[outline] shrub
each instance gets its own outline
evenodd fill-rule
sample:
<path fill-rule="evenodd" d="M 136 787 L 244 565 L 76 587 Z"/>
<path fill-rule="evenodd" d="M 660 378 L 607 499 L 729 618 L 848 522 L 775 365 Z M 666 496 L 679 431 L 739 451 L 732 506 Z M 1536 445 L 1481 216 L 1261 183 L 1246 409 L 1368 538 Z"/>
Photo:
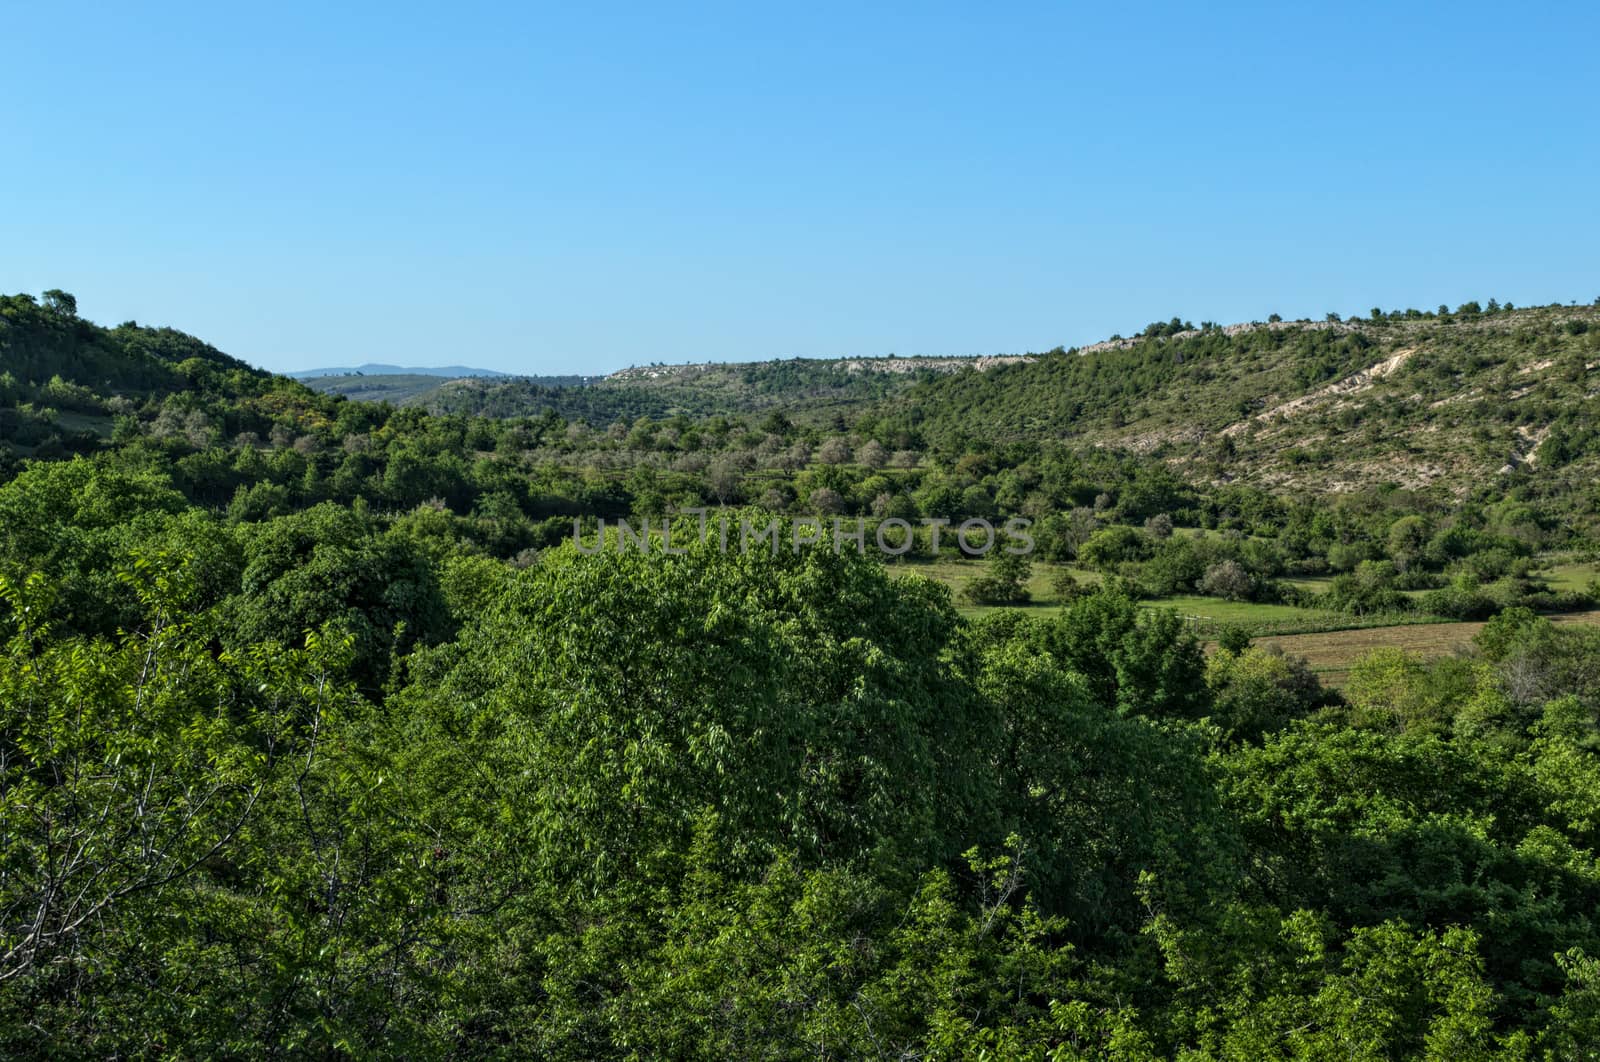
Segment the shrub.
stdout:
<path fill-rule="evenodd" d="M 1256 588 L 1255 578 L 1240 564 L 1233 560 L 1225 560 L 1208 567 L 1200 583 L 1200 590 L 1207 595 L 1220 597 L 1232 601 L 1245 601 L 1253 598 Z"/>
<path fill-rule="evenodd" d="M 1032 599 L 1027 583 L 1031 575 L 1031 564 L 1026 556 L 1001 552 L 995 554 L 986 573 L 968 583 L 962 593 L 970 603 L 985 605 L 1009 605 L 1024 604 Z"/>
<path fill-rule="evenodd" d="M 1475 620 L 1484 619 L 1496 613 L 1498 609 L 1494 601 L 1476 591 L 1453 586 L 1432 591 L 1422 596 L 1419 601 L 1420 609 L 1425 612 L 1458 620 Z"/>
<path fill-rule="evenodd" d="M 1323 704 L 1327 696 L 1305 659 L 1283 655 L 1281 649 L 1248 647 L 1241 649 L 1222 648 L 1207 661 L 1206 681 L 1214 696 L 1213 718 L 1233 740 L 1255 740 L 1268 733 L 1279 730 Z"/>
<path fill-rule="evenodd" d="M 1109 570 L 1126 561 L 1139 560 L 1148 555 L 1149 540 L 1136 529 L 1123 525 L 1114 525 L 1095 532 L 1079 549 L 1078 558 L 1084 565 L 1103 570 Z"/>
<path fill-rule="evenodd" d="M 1058 597 L 1064 600 L 1069 600 L 1081 594 L 1089 592 L 1089 588 L 1080 583 L 1070 570 L 1063 568 L 1054 573 L 1051 580 L 1051 588 Z"/>

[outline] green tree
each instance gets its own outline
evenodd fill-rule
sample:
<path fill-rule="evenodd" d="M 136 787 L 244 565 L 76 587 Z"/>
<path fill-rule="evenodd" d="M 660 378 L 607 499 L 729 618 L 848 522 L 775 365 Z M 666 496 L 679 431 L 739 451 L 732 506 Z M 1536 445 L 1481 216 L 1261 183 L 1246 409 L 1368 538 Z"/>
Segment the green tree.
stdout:
<path fill-rule="evenodd" d="M 1032 574 L 1032 565 L 1027 555 L 1009 553 L 1000 547 L 988 563 L 986 572 L 970 581 L 964 589 L 964 595 L 971 603 L 989 605 L 1013 605 L 1027 603 L 1032 597 L 1028 584 Z"/>
<path fill-rule="evenodd" d="M 49 626 L 50 592 L 37 574 L 20 583 L 0 577 L 0 601 L 4 601 L 6 649 L 0 664 L 0 696 L 5 706 L 0 785 L 0 982 L 47 984 L 97 976 L 140 925 L 136 914 L 182 902 L 179 897 L 221 860 L 240 858 L 241 841 L 266 790 L 304 743 L 298 735 L 327 675 L 329 651 L 317 638 L 299 655 L 271 651 L 214 657 L 183 611 L 193 592 L 181 566 L 141 560 L 126 574 L 144 608 L 144 622 L 114 643 L 95 638 L 58 639 Z"/>

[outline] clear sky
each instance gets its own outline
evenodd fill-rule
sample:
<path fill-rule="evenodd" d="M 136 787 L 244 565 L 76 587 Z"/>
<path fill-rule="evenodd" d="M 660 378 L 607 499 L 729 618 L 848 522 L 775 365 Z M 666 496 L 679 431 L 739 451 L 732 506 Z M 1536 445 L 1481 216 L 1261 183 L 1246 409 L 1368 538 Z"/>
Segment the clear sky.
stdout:
<path fill-rule="evenodd" d="M 599 372 L 646 361 L 743 360 L 792 355 L 1002 353 L 1088 342 L 1175 315 L 1223 322 L 1479 300 L 1588 301 L 1600 295 L 1600 15 L 1596 5 L 857 3 L 833 4 L 12 4 L 0 22 L 0 291 L 70 290 L 92 320 L 174 325 L 277 371 L 372 361 L 472 365 L 518 372 Z"/>

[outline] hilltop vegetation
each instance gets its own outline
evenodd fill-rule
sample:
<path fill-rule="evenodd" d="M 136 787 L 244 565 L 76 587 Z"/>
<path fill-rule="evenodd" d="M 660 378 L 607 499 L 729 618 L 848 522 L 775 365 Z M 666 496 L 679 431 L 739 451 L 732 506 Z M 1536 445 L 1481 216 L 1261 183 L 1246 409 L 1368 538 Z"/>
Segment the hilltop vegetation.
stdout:
<path fill-rule="evenodd" d="M 354 401 L 259 372 L 175 330 L 91 325 L 57 292 L 0 299 L 0 1047 L 10 1056 L 311 1055 L 654 1057 L 1574 1059 L 1600 1041 L 1600 629 L 1541 614 L 1594 607 L 1597 589 L 1576 576 L 1600 544 L 1591 467 L 1590 308 L 1503 309 L 1226 330 L 1167 322 L 1130 341 L 977 371 L 854 372 L 841 364 L 774 362 L 559 389 L 510 380 L 458 386 L 459 411 Z M 1430 659 L 1380 645 L 1331 690 L 1301 661 L 1253 641 L 1249 607 L 1348 622 L 1481 619 L 1464 652 Z M 893 563 L 821 542 L 741 552 L 661 524 L 686 506 L 737 522 L 803 517 L 914 525 L 910 553 Z M 923 521 L 1031 520 L 1032 554 L 972 556 Z M 652 524 L 649 551 L 576 547 L 602 520 Z M 1520 430 L 1543 435 L 1502 474 L 1490 444 Z M 1233 621 L 1198 627 L 1165 604 L 1241 609 Z M 932 578 L 961 570 L 964 598 Z M 1438 475 L 1402 471 L 1438 453 Z"/>
<path fill-rule="evenodd" d="M 397 405 L 408 404 L 426 404 L 428 397 L 453 381 L 464 377 L 445 377 L 435 374 L 417 374 L 402 372 L 370 374 L 352 372 L 333 375 L 295 377 L 308 387 L 318 392 L 366 402 L 386 402 Z M 574 388 L 586 386 L 588 381 L 580 377 L 536 377 L 528 381 L 539 386 L 555 388 Z"/>
<path fill-rule="evenodd" d="M 368 362 L 357 366 L 342 366 L 298 371 L 285 374 L 297 379 L 309 380 L 352 375 L 372 376 L 381 375 L 428 376 L 447 379 L 478 376 L 497 377 L 508 375 L 498 371 L 458 365 L 450 366 L 408 368 L 389 364 Z"/>
<path fill-rule="evenodd" d="M 918 380 L 953 371 L 973 362 L 966 359 L 792 359 L 740 364 L 658 365 L 632 367 L 585 383 L 581 389 L 542 378 L 450 381 L 410 400 L 432 411 L 504 418 L 541 416 L 548 413 L 601 426 L 645 416 L 654 418 L 748 414 L 779 408 L 800 419 L 817 424 L 843 423 L 871 404 L 900 392 Z"/>
<path fill-rule="evenodd" d="M 1421 488 L 1436 484 L 1455 492 L 1486 475 L 1504 475 L 1543 464 L 1575 482 L 1595 472 L 1589 424 L 1599 412 L 1593 370 L 1600 365 L 1600 309 L 1590 305 L 1515 309 L 1490 300 L 1437 311 L 1377 311 L 1363 319 L 1192 326 L 1178 320 L 1153 323 L 1131 338 L 1009 359 L 864 359 L 638 367 L 588 381 L 547 378 L 315 382 L 317 388 L 360 398 L 393 398 L 436 411 L 511 419 L 553 414 L 599 427 L 633 419 L 749 414 L 779 407 L 798 422 L 853 431 L 893 448 L 956 450 L 1002 442 L 1068 439 L 1157 459 L 1195 481 L 1343 491 L 1361 487 Z"/>
<path fill-rule="evenodd" d="M 1483 477 L 1538 464 L 1568 473 L 1573 482 L 1594 471 L 1593 433 L 1586 427 L 1598 412 L 1593 371 L 1600 363 L 1600 310 L 1593 306 L 1512 310 L 1490 301 L 1488 310 L 1472 302 L 1451 313 L 1396 312 L 1350 321 L 1281 322 L 1165 333 L 1153 324 L 1142 336 L 1083 352 L 1057 350 L 1025 364 L 929 381 L 905 396 L 876 426 L 879 434 L 906 433 L 949 448 L 980 437 L 1007 439 L 1069 438 L 1146 455 L 1204 480 L 1337 490 L 1389 484 L 1409 489 L 1437 484 L 1456 494 Z"/>
<path fill-rule="evenodd" d="M 28 295 L 0 296 L 0 355 L 13 383 L 41 384 L 56 376 L 100 394 L 153 394 L 178 390 L 190 375 L 201 370 L 261 377 L 263 373 L 193 337 L 169 328 L 147 328 L 130 321 L 113 329 L 102 328 L 78 316 L 76 299 L 66 291 L 50 290 L 38 299 Z"/>
<path fill-rule="evenodd" d="M 789 359 L 755 363 L 635 366 L 603 376 L 515 376 L 475 373 L 442 380 L 436 375 L 393 373 L 374 375 L 351 373 L 298 377 L 315 390 L 359 400 L 415 405 L 432 411 L 504 418 L 527 418 L 551 414 L 600 426 L 644 416 L 656 418 L 754 413 L 779 407 L 809 422 L 824 424 L 847 420 L 887 396 L 900 393 L 919 380 L 971 368 L 981 370 L 1022 360 L 1015 358 L 891 358 Z"/>

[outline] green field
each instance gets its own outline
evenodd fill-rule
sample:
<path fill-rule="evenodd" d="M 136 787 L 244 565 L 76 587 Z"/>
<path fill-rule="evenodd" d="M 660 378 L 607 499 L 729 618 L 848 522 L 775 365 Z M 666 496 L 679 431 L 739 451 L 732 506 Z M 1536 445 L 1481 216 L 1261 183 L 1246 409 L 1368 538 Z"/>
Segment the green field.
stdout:
<path fill-rule="evenodd" d="M 1586 589 L 1591 582 L 1600 578 L 1600 562 L 1590 561 L 1558 564 L 1544 572 L 1545 577 L 1553 589 L 1559 591 L 1580 591 Z"/>
<path fill-rule="evenodd" d="M 1146 601 L 1146 607 L 1170 609 L 1191 620 L 1197 634 L 1212 638 L 1223 625 L 1239 625 L 1254 636 L 1276 635 L 1440 623 L 1437 617 L 1404 613 L 1358 617 L 1345 613 L 1287 605 L 1229 601 L 1212 597 L 1189 595 Z M 973 605 L 960 598 L 963 587 L 985 571 L 985 561 L 952 559 L 933 561 L 902 561 L 889 564 L 891 572 L 898 575 L 918 575 L 940 581 L 951 587 L 960 613 L 970 618 L 989 613 L 999 606 Z M 1023 608 L 1031 610 L 1049 610 L 1061 607 L 1066 601 L 1051 587 L 1057 571 L 1068 570 L 1081 586 L 1095 586 L 1102 580 L 1099 573 L 1067 565 L 1035 562 L 1029 584 L 1033 600 Z"/>
<path fill-rule="evenodd" d="M 1342 686 L 1355 662 L 1378 647 L 1395 647 L 1430 659 L 1467 649 L 1483 623 L 1448 620 L 1425 614 L 1405 613 L 1356 616 L 1345 613 L 1287 605 L 1229 601 L 1211 597 L 1188 595 L 1144 602 L 1145 607 L 1170 609 L 1191 621 L 1192 630 L 1209 643 L 1224 625 L 1244 628 L 1259 644 L 1275 646 L 1292 655 L 1303 656 L 1328 686 Z M 952 559 L 933 561 L 902 561 L 889 565 L 893 574 L 926 576 L 949 585 L 957 595 L 957 609 L 970 619 L 995 610 L 994 606 L 974 606 L 959 599 L 962 587 L 984 571 L 984 561 Z M 1050 612 L 1066 603 L 1051 587 L 1055 573 L 1065 568 L 1083 585 L 1099 584 L 1099 573 L 1064 565 L 1035 562 L 1029 586 L 1034 598 L 1024 609 Z M 1554 590 L 1582 590 L 1600 575 L 1600 562 L 1569 562 L 1554 565 L 1543 573 Z M 1553 615 L 1556 623 L 1600 624 L 1600 610 Z M 1307 590 L 1325 591 L 1332 578 L 1312 577 L 1284 581 Z"/>
<path fill-rule="evenodd" d="M 1483 628 L 1484 623 L 1467 621 L 1380 627 L 1267 637 L 1260 639 L 1257 644 L 1276 646 L 1291 655 L 1304 657 L 1325 684 L 1331 686 L 1343 685 L 1352 666 L 1361 658 L 1379 648 L 1398 648 L 1425 658 L 1433 658 L 1463 651 L 1471 646 L 1473 637 Z M 1591 611 L 1557 614 L 1550 617 L 1557 624 L 1600 625 L 1600 609 Z"/>
<path fill-rule="evenodd" d="M 1358 616 L 1343 612 L 1286 605 L 1228 601 L 1216 598 L 1199 596 L 1181 596 L 1148 602 L 1148 606 L 1170 608 L 1193 621 L 1196 631 L 1203 636 L 1213 636 L 1224 625 L 1241 627 L 1253 636 L 1434 624 L 1445 621 L 1432 615 L 1408 613 L 1387 613 Z"/>
<path fill-rule="evenodd" d="M 909 559 L 891 562 L 887 565 L 892 575 L 900 576 L 916 575 L 936 580 L 950 586 L 955 595 L 958 611 L 969 618 L 993 611 L 996 606 L 972 605 L 963 599 L 960 594 L 966 584 L 985 572 L 985 560 L 940 559 L 935 561 Z M 1034 563 L 1028 585 L 1032 595 L 1032 601 L 1024 607 L 1030 609 L 1051 609 L 1060 607 L 1065 601 L 1051 586 L 1056 574 L 1063 569 L 1071 572 L 1080 585 L 1093 586 L 1102 581 L 1099 573 L 1066 565 Z"/>

